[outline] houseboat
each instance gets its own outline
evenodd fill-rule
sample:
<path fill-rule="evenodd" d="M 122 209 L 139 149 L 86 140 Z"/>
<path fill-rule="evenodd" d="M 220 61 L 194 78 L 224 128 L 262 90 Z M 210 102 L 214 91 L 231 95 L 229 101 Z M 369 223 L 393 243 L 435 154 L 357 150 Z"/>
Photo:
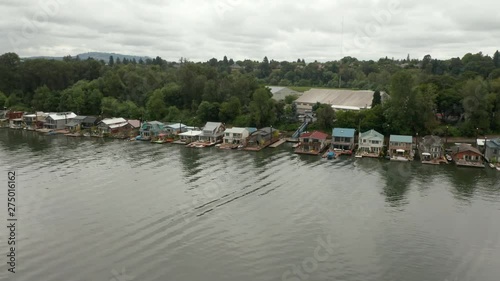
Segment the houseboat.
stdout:
<path fill-rule="evenodd" d="M 485 166 L 484 159 L 484 155 L 476 148 L 469 144 L 460 144 L 452 148 L 452 156 L 453 160 L 457 166 L 473 167 L 484 168 Z"/>
<path fill-rule="evenodd" d="M 327 149 L 330 143 L 327 139 L 328 135 L 322 132 L 316 131 L 303 133 L 299 136 L 299 142 L 297 147 L 295 148 L 294 153 L 299 154 L 318 155 L 323 152 Z"/>
<path fill-rule="evenodd" d="M 217 144 L 222 143 L 225 129 L 225 127 L 222 123 L 218 122 L 207 122 L 204 127 L 200 134 L 196 137 L 199 139 L 187 145 L 187 147 L 193 147 L 200 148 L 214 146 Z"/>
<path fill-rule="evenodd" d="M 356 153 L 356 157 L 365 157 L 376 158 L 380 157 L 383 150 L 384 136 L 380 133 L 374 130 L 371 130 L 366 132 L 359 134 L 358 143 L 358 148 Z"/>
<path fill-rule="evenodd" d="M 250 135 L 249 131 L 245 128 L 234 127 L 232 128 L 226 129 L 224 133 L 223 143 L 219 146 L 219 148 L 224 149 L 235 149 L 239 147 L 239 146 L 243 146 L 246 140 L 249 136 Z"/>
<path fill-rule="evenodd" d="M 332 143 L 331 148 L 335 151 L 336 155 L 344 155 L 342 154 L 350 155 L 353 153 L 354 147 L 355 129 L 347 128 L 334 128 L 332 131 Z"/>
<path fill-rule="evenodd" d="M 389 159 L 392 161 L 411 161 L 414 159 L 413 142 L 413 137 L 405 135 L 391 135 L 389 141 L 388 154 L 389 152 Z"/>
<path fill-rule="evenodd" d="M 424 137 L 423 137 L 420 143 L 418 148 L 420 155 L 420 159 L 423 164 L 434 164 L 449 163 L 446 157 L 442 140 L 439 136 L 429 135 Z"/>

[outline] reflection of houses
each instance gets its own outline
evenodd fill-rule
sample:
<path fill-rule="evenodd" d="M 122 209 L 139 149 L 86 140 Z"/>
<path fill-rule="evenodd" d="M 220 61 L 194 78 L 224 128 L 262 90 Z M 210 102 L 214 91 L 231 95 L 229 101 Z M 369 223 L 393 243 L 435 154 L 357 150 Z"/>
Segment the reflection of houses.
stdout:
<path fill-rule="evenodd" d="M 243 144 L 246 139 L 247 139 L 249 135 L 249 131 L 245 128 L 234 127 L 232 128 L 226 129 L 224 133 L 224 137 L 223 146 L 230 146 L 228 147 L 237 146 Z"/>
<path fill-rule="evenodd" d="M 414 155 L 413 148 L 413 137 L 404 135 L 392 135 L 390 136 L 388 152 L 391 160 L 400 161 L 409 161 L 413 160 Z"/>
<path fill-rule="evenodd" d="M 203 142 L 207 142 L 215 144 L 216 143 L 222 142 L 223 137 L 225 129 L 225 128 L 223 124 L 219 122 L 207 122 L 204 127 L 202 131 L 202 133 L 199 137 L 199 140 Z"/>
<path fill-rule="evenodd" d="M 431 135 L 423 137 L 420 143 L 418 148 L 419 150 L 420 156 L 422 163 L 427 164 L 439 164 L 442 162 L 447 163 L 446 159 L 444 156 L 444 152 L 443 143 L 440 137 Z"/>
<path fill-rule="evenodd" d="M 371 130 L 366 132 L 359 134 L 358 147 L 357 151 L 357 155 L 363 157 L 375 157 L 373 158 L 379 157 L 382 152 L 383 148 L 384 136 L 375 130 Z"/>
<path fill-rule="evenodd" d="M 72 112 L 64 112 L 62 113 L 57 113 L 49 114 L 48 116 L 45 120 L 44 127 L 48 129 L 57 130 L 62 130 L 66 129 L 66 124 L 67 124 L 73 120 L 77 115 Z"/>
<path fill-rule="evenodd" d="M 329 142 L 327 141 L 328 135 L 322 132 L 316 131 L 312 132 L 302 133 L 299 138 L 299 144 L 297 148 L 293 151 L 298 154 L 305 154 L 318 155 L 325 150 L 328 146 Z"/>
<path fill-rule="evenodd" d="M 334 128 L 332 132 L 332 148 L 337 150 L 352 151 L 354 147 L 354 143 L 355 129 L 347 128 Z"/>
<path fill-rule="evenodd" d="M 8 111 L 6 110 L 0 110 L 0 127 L 6 127 L 8 126 L 8 122 L 7 115 L 6 117 Z"/>
<path fill-rule="evenodd" d="M 487 161 L 491 163 L 496 164 L 500 161 L 500 137 L 499 139 L 491 140 L 487 140 L 485 146 L 485 156 L 484 156 Z"/>
<path fill-rule="evenodd" d="M 255 151 L 259 151 L 262 149 L 279 140 L 279 131 L 274 129 L 270 127 L 265 127 L 254 132 L 248 136 L 244 149 L 244 150 Z"/>
<path fill-rule="evenodd" d="M 476 167 L 484 168 L 483 154 L 477 149 L 468 144 L 461 144 L 452 148 L 452 157 L 457 166 L 461 166 Z"/>
<path fill-rule="evenodd" d="M 152 121 L 148 122 L 144 122 L 141 127 L 140 130 L 140 134 L 141 140 L 150 140 L 157 137 L 161 134 L 164 134 L 165 132 L 164 124 L 160 122 L 156 121 Z"/>

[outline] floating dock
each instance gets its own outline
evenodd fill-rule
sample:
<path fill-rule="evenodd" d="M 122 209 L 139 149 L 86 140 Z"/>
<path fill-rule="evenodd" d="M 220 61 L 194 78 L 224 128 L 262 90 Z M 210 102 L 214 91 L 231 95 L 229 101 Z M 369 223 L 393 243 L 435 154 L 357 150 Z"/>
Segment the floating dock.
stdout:
<path fill-rule="evenodd" d="M 271 148 L 276 148 L 286 142 L 286 139 L 280 139 L 280 140 L 268 146 Z"/>

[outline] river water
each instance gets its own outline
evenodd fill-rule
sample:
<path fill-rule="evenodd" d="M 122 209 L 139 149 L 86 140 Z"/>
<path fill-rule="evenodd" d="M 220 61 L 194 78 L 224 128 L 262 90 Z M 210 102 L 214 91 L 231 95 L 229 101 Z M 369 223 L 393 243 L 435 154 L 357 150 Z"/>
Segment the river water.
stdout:
<path fill-rule="evenodd" d="M 499 281 L 500 272 L 500 173 L 492 169 L 458 168 L 452 165 L 428 166 L 417 163 L 397 163 L 384 160 L 345 158 L 331 160 L 293 154 L 289 144 L 259 152 L 225 151 L 214 148 L 203 149 L 116 140 L 70 138 L 63 136 L 46 136 L 31 132 L 0 129 L 0 181 L 4 187 L 0 189 L 1 205 L 0 220 L 7 225 L 7 171 L 15 171 L 17 176 L 17 261 L 15 274 L 8 272 L 6 226 L 2 227 L 0 242 L 3 260 L 0 264 L 0 280 L 72 280 L 123 281 L 172 280 L 177 281 L 324 280 L 416 280 L 483 280 Z"/>

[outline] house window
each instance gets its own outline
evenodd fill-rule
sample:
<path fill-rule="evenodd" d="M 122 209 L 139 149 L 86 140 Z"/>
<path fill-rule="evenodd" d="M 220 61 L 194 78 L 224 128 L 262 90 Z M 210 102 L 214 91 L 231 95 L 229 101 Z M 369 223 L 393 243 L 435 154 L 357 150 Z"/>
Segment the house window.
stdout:
<path fill-rule="evenodd" d="M 363 139 L 363 143 L 366 143 L 366 139 Z"/>

